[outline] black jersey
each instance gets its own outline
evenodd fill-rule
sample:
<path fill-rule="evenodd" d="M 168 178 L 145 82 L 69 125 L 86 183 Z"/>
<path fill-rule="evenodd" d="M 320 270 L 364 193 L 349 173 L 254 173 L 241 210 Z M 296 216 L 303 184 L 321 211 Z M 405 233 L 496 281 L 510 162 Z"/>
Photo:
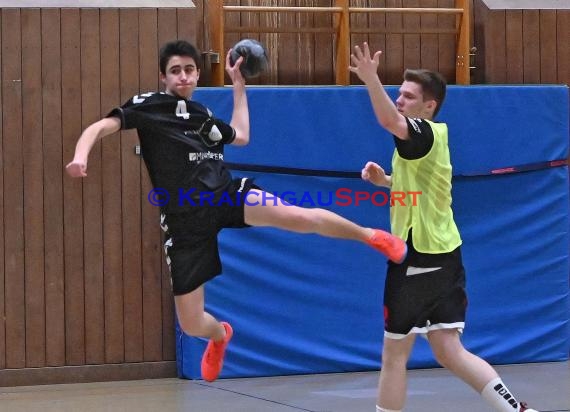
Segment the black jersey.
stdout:
<path fill-rule="evenodd" d="M 168 213 L 181 213 L 195 207 L 204 196 L 215 201 L 231 184 L 232 178 L 224 163 L 224 144 L 230 144 L 235 138 L 235 130 L 228 124 L 221 120 L 214 118 L 210 110 L 201 104 L 164 93 L 146 93 L 132 97 L 122 106 L 111 111 L 107 117 L 115 116 L 121 118 L 121 129 L 137 129 L 143 157 L 154 187 L 165 190 L 170 198 L 161 211 Z"/>
<path fill-rule="evenodd" d="M 399 155 L 406 160 L 413 160 L 422 158 L 429 153 L 434 141 L 434 136 L 430 125 L 427 121 L 420 119 L 414 119 L 406 117 L 406 119 L 408 126 L 409 140 L 402 140 L 395 136 L 394 137 L 395 144 Z"/>

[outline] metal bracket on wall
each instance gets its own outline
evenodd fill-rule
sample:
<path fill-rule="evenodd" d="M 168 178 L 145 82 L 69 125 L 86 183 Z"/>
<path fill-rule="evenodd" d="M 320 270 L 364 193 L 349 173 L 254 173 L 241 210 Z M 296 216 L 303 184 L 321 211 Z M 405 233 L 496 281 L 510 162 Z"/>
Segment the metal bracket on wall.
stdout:
<path fill-rule="evenodd" d="M 202 53 L 202 58 L 205 60 L 207 58 L 211 64 L 219 64 L 220 62 L 220 53 L 209 50 L 211 51 L 203 52 Z"/>
<path fill-rule="evenodd" d="M 469 69 L 476 69 L 475 62 L 475 58 L 477 50 L 477 47 L 471 47 L 469 55 Z"/>

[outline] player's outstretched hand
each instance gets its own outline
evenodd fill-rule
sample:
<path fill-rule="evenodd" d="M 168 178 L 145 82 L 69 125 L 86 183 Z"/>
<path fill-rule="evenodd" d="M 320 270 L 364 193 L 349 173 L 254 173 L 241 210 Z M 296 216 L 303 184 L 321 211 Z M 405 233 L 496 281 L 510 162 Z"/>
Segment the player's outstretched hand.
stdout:
<path fill-rule="evenodd" d="M 361 172 L 361 176 L 364 181 L 368 181 L 377 186 L 390 187 L 390 178 L 386 174 L 384 170 L 381 166 L 376 163 L 372 162 L 367 162 Z"/>
<path fill-rule="evenodd" d="M 87 166 L 84 162 L 72 161 L 66 167 L 66 172 L 72 177 L 85 177 L 87 176 L 86 169 L 87 171 Z"/>
<path fill-rule="evenodd" d="M 354 73 L 366 84 L 373 82 L 378 78 L 377 71 L 378 69 L 380 56 L 383 52 L 379 51 L 375 52 L 372 58 L 368 44 L 364 42 L 361 49 L 357 44 L 354 48 L 354 52 L 351 56 L 351 61 L 352 65 L 349 66 L 349 70 Z"/>
<path fill-rule="evenodd" d="M 243 56 L 241 56 L 236 60 L 234 65 L 232 67 L 231 60 L 231 55 L 232 49 L 229 50 L 226 56 L 226 60 L 225 69 L 228 74 L 234 85 L 238 83 L 245 84 L 245 80 L 240 70 L 240 66 L 244 60 Z"/>

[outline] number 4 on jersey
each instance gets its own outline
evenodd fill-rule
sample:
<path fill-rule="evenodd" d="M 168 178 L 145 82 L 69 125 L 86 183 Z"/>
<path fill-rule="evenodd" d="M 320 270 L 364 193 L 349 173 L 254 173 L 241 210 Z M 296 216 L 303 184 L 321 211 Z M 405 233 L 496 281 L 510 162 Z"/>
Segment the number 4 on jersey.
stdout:
<path fill-rule="evenodd" d="M 187 110 L 186 100 L 179 100 L 176 108 L 175 113 L 177 117 L 181 117 L 186 120 L 188 120 L 190 116 L 190 115 Z"/>

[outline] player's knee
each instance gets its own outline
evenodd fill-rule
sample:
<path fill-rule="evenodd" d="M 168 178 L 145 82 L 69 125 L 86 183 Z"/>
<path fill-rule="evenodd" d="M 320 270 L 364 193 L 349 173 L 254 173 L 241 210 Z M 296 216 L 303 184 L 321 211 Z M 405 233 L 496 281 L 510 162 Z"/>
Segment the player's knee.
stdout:
<path fill-rule="evenodd" d="M 382 357 L 382 368 L 390 369 L 392 370 L 399 369 L 403 369 L 405 370 L 407 366 L 408 358 L 405 354 L 400 354 L 383 352 Z"/>
<path fill-rule="evenodd" d="M 449 346 L 442 346 L 440 347 L 432 348 L 434 356 L 437 362 L 443 367 L 449 369 L 455 362 L 459 354 L 456 349 Z"/>

